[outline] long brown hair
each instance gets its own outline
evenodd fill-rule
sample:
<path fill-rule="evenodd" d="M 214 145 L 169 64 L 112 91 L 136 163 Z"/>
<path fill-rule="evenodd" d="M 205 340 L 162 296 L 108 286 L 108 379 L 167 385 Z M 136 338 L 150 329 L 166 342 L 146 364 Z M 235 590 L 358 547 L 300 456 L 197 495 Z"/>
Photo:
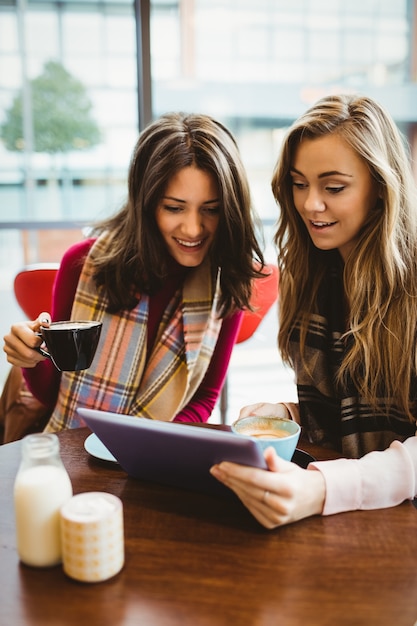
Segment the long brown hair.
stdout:
<path fill-rule="evenodd" d="M 275 240 L 279 251 L 280 277 L 280 326 L 278 342 L 284 361 L 291 363 L 289 344 L 291 332 L 297 322 L 301 324 L 301 346 L 302 352 L 309 319 L 317 310 L 317 291 L 326 267 L 326 253 L 315 248 L 294 206 L 290 170 L 293 165 L 295 150 L 303 138 L 313 139 L 336 132 L 366 162 L 371 174 L 379 184 L 380 197 L 344 266 L 344 286 L 348 307 L 348 336 L 352 337 L 352 346 L 344 358 L 338 376 L 338 382 L 342 384 L 348 377 L 352 379 L 358 391 L 374 407 L 382 386 L 385 398 L 393 400 L 411 420 L 410 403 L 411 381 L 417 370 L 416 330 L 417 326 L 417 202 L 406 143 L 389 114 L 369 97 L 338 95 L 321 99 L 294 123 L 287 133 L 272 179 L 272 191 L 281 210 Z"/>
<path fill-rule="evenodd" d="M 207 115 L 169 113 L 152 122 L 140 135 L 132 155 L 128 178 L 128 200 L 119 212 L 95 226 L 94 233 L 108 232 L 110 236 L 110 244 L 106 255 L 97 260 L 95 278 L 106 289 L 111 309 L 133 308 L 137 301 L 135 291 L 151 293 L 160 286 L 167 274 L 168 258 L 166 247 L 155 220 L 155 211 L 172 176 L 182 168 L 193 165 L 213 175 L 219 187 L 221 205 L 220 220 L 215 239 L 210 251 L 210 256 L 214 277 L 220 267 L 221 294 L 220 307 L 223 316 L 238 308 L 250 307 L 252 279 L 258 275 L 265 262 L 256 235 L 257 218 L 253 212 L 247 176 L 234 138 L 225 126 Z"/>

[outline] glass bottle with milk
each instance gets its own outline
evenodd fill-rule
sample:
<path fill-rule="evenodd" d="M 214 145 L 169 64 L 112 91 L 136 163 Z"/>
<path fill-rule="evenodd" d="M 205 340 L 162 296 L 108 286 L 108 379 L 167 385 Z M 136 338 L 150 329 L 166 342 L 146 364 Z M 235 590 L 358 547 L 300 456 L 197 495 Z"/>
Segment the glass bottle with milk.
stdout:
<path fill-rule="evenodd" d="M 27 565 L 37 567 L 47 567 L 59 564 L 62 560 L 61 545 L 60 516 L 60 509 L 63 504 L 72 497 L 73 490 L 69 476 L 60 457 L 58 436 L 52 434 L 41 433 L 28 435 L 22 439 L 22 458 L 15 481 L 14 489 L 17 547 L 20 560 Z"/>

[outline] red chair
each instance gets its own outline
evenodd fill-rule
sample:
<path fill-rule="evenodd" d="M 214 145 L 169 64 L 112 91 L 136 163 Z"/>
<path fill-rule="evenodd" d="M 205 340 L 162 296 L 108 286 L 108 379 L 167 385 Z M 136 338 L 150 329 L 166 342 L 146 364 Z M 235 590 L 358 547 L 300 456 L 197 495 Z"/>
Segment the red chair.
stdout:
<path fill-rule="evenodd" d="M 278 298 L 278 289 L 279 277 L 278 266 L 271 264 L 267 264 L 264 269 L 265 278 L 259 278 L 254 281 L 253 289 L 251 299 L 251 303 L 253 307 L 254 311 L 245 311 L 243 317 L 236 343 L 241 343 L 251 338 L 254 334 L 264 318 Z M 226 425 L 228 402 L 228 382 L 226 377 L 221 393 L 219 406 L 220 410 L 221 423 Z"/>
<path fill-rule="evenodd" d="M 57 272 L 59 268 L 59 263 L 43 263 L 28 265 L 19 271 L 14 280 L 14 291 L 17 302 L 29 320 L 35 320 L 41 312 L 46 311 L 50 312 L 51 308 L 53 286 Z"/>

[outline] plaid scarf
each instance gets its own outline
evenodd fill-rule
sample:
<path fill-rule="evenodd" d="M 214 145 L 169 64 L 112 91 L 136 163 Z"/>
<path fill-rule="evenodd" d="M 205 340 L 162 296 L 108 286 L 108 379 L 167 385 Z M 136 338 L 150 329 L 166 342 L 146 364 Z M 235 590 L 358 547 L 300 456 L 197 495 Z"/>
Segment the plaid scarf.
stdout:
<path fill-rule="evenodd" d="M 97 352 L 90 368 L 79 372 L 63 372 L 57 403 L 45 431 L 52 432 L 84 425 L 75 413 L 76 407 L 80 406 L 133 415 L 139 415 L 152 419 L 171 421 L 191 399 L 200 385 L 210 363 L 222 322 L 217 316 L 219 292 L 219 275 L 214 292 L 208 260 L 187 275 L 185 282 L 172 298 L 164 312 L 153 348 L 146 363 L 149 296 L 142 294 L 136 308 L 112 314 L 106 312 L 108 301 L 103 289 L 97 287 L 93 277 L 93 259 L 106 249 L 106 238 L 103 234 L 94 244 L 85 261 L 77 288 L 71 315 L 72 320 L 102 320 L 103 326 Z"/>
<path fill-rule="evenodd" d="M 299 341 L 300 334 L 299 327 L 293 331 L 291 339 L 291 351 L 296 375 L 299 403 L 300 421 L 312 442 L 338 450 L 347 458 L 359 458 L 372 450 L 384 450 L 395 440 L 404 441 L 407 437 L 415 435 L 415 424 L 411 424 L 407 416 L 401 413 L 394 403 L 390 405 L 388 415 L 386 409 L 388 400 L 383 397 L 378 398 L 378 411 L 368 405 L 364 398 L 360 396 L 350 380 L 343 391 L 337 388 L 335 382 L 336 374 L 348 346 L 342 336 L 344 332 L 343 289 L 343 268 L 337 254 L 330 252 L 328 272 L 319 290 L 318 305 L 318 313 L 311 318 L 306 339 L 305 355 L 306 365 L 301 359 Z"/>

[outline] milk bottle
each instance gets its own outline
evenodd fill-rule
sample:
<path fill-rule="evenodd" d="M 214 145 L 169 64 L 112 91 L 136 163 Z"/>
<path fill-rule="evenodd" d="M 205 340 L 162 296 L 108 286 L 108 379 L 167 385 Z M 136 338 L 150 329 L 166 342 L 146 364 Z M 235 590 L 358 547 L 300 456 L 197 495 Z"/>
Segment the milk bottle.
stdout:
<path fill-rule="evenodd" d="M 59 451 L 59 441 L 56 435 L 52 434 L 41 433 L 28 435 L 22 439 L 22 460 L 15 481 L 14 489 L 17 547 L 20 560 L 27 565 L 38 567 L 46 567 L 58 564 L 62 561 L 61 546 L 60 521 L 60 507 L 72 497 L 72 486 L 67 472 L 62 462 Z"/>

